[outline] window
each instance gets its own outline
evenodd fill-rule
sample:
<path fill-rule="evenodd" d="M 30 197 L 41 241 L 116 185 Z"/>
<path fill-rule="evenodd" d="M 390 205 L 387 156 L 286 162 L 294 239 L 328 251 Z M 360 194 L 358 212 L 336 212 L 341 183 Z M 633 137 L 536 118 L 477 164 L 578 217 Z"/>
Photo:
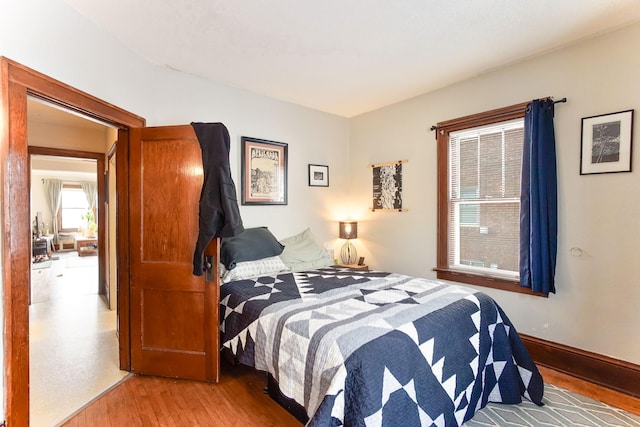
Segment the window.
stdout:
<path fill-rule="evenodd" d="M 522 292 L 529 292 L 519 287 L 519 239 L 520 179 L 526 102 L 501 109 L 440 123 L 437 127 L 438 140 L 438 264 L 436 269 L 439 278 L 460 282 Z"/>
<path fill-rule="evenodd" d="M 61 192 L 61 204 L 58 217 L 60 231 L 77 231 L 87 222 L 81 217 L 88 211 L 88 205 L 86 197 L 80 185 L 64 183 Z"/>

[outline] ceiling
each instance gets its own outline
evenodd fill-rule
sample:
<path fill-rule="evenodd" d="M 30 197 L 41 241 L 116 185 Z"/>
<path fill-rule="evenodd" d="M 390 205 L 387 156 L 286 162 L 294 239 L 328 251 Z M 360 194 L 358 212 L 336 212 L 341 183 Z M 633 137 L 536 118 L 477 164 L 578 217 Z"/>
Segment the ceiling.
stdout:
<path fill-rule="evenodd" d="M 29 123 L 48 124 L 65 127 L 73 127 L 97 131 L 103 131 L 105 127 L 111 127 L 110 125 L 93 120 L 87 116 L 75 113 L 75 112 L 35 98 L 27 97 L 27 103 L 28 119 Z"/>
<path fill-rule="evenodd" d="M 227 85 L 345 117 L 350 117 L 443 87 L 493 69 L 559 48 L 580 40 L 640 21 L 640 0 L 329 0 L 317 1 L 283 0 L 64 0 L 147 61 Z"/>

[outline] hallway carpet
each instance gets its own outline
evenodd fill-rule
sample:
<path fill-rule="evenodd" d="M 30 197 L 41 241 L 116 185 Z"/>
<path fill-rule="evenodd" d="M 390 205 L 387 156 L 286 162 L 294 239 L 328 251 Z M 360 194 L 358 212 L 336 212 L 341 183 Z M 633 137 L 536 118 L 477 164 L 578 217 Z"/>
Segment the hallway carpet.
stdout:
<path fill-rule="evenodd" d="M 97 257 L 79 260 L 75 252 L 60 253 L 60 260 L 53 260 L 50 268 L 32 276 L 32 304 L 30 308 L 30 387 L 31 427 L 50 427 L 58 424 L 94 398 L 124 378 L 129 373 L 119 370 L 118 355 L 118 341 L 116 335 L 116 312 L 108 310 L 97 292 L 98 274 Z"/>

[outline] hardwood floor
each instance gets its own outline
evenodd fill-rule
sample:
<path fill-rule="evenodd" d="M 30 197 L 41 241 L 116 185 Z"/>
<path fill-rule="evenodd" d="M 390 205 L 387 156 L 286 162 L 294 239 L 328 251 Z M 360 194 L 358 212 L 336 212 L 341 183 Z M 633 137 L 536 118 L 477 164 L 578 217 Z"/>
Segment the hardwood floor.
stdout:
<path fill-rule="evenodd" d="M 640 399 L 582 380 L 576 378 L 569 375 L 558 372 L 551 369 L 539 366 L 539 369 L 545 381 L 560 387 L 591 398 L 640 416 Z"/>
<path fill-rule="evenodd" d="M 257 426 L 300 427 L 302 424 L 272 400 L 264 391 L 266 377 L 258 373 L 254 369 L 242 366 L 232 366 L 223 363 L 219 384 L 209 384 L 201 382 L 133 375 L 84 408 L 62 425 L 66 427 L 94 426 L 98 427 L 143 426 Z"/>
<path fill-rule="evenodd" d="M 220 384 L 208 384 L 199 382 L 140 376 L 131 376 L 80 411 L 62 426 L 68 427 L 105 426 L 227 426 L 258 426 L 301 427 L 300 423 L 272 400 L 263 391 L 265 377 L 249 367 L 223 365 Z M 545 381 L 640 415 L 640 399 L 635 398 L 541 367 Z"/>

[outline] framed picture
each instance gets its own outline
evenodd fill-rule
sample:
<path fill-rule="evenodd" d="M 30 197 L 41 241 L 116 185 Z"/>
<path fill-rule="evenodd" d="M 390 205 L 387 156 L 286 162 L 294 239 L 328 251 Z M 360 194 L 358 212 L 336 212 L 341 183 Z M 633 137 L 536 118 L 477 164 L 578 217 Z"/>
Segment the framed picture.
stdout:
<path fill-rule="evenodd" d="M 581 164 L 580 175 L 619 172 L 631 172 L 632 148 L 633 110 L 619 112 L 583 118 L 581 136 Z"/>
<path fill-rule="evenodd" d="M 322 165 L 308 164 L 309 186 L 329 187 L 329 169 L 327 165 Z"/>
<path fill-rule="evenodd" d="M 242 148 L 241 155 L 241 199 L 242 205 L 287 205 L 287 156 L 288 145 L 284 143 L 253 138 L 242 136 L 241 141 Z"/>

